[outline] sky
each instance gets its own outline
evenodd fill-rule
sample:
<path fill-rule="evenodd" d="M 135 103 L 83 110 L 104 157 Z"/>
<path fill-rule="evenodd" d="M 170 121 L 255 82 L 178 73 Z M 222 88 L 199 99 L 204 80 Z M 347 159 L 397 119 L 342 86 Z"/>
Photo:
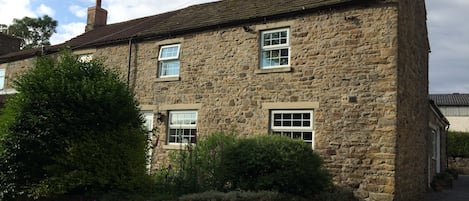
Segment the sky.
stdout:
<path fill-rule="evenodd" d="M 469 0 L 426 0 L 427 14 L 427 22 L 431 49 L 429 65 L 429 92 L 433 94 L 438 93 L 469 93 L 469 21 Z M 83 33 L 86 25 L 87 8 L 95 5 L 96 0 L 0 0 L 0 24 L 11 24 L 14 18 L 20 19 L 26 16 L 31 17 L 39 17 L 47 14 L 58 21 L 57 32 L 51 38 L 51 44 L 58 44 L 70 39 Z M 108 24 L 157 14 L 186 7 L 190 5 L 214 1 L 214 0 L 102 0 L 102 7 L 108 11 Z"/>

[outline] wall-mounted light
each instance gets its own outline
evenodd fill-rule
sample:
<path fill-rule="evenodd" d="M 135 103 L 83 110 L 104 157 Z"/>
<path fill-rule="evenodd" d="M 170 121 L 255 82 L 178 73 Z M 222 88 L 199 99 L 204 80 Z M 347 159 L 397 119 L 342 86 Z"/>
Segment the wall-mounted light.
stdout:
<path fill-rule="evenodd" d="M 254 33 L 254 30 L 248 26 L 243 26 L 243 30 L 248 33 Z"/>
<path fill-rule="evenodd" d="M 161 122 L 162 120 L 163 122 L 164 117 L 163 113 L 159 112 L 157 112 L 156 115 L 157 120 Z"/>

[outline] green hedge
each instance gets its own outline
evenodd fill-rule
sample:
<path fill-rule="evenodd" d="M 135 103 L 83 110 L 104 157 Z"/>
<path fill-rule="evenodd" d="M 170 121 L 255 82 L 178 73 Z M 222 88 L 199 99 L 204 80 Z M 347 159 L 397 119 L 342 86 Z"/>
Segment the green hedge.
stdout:
<path fill-rule="evenodd" d="M 449 156 L 456 157 L 469 157 L 469 133 L 461 132 L 449 132 L 448 135 L 448 150 Z"/>

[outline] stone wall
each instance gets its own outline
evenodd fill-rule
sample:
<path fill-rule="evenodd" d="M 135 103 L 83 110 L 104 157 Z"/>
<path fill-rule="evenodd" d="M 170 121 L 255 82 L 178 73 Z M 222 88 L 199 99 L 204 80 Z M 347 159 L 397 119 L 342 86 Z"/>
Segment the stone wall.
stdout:
<path fill-rule="evenodd" d="M 469 175 L 469 158 L 455 157 L 450 157 L 448 161 L 448 167 L 451 168 L 455 169 L 457 170 L 459 174 L 465 175 Z"/>
<path fill-rule="evenodd" d="M 335 183 L 353 188 L 357 196 L 364 200 L 415 200 L 424 191 L 424 168 L 420 163 L 425 160 L 417 157 L 425 155 L 425 144 L 419 144 L 428 130 L 427 75 L 427 52 L 426 33 L 421 4 L 408 0 L 398 4 L 391 1 L 330 9 L 274 21 L 267 19 L 263 22 L 230 27 L 221 27 L 215 30 L 175 36 L 166 39 L 146 41 L 133 41 L 131 47 L 126 43 L 89 50 L 96 57 L 104 58 L 107 65 L 122 72 L 122 79 L 126 81 L 130 69 L 129 83 L 144 109 L 163 114 L 160 120 L 156 119 L 154 124 L 157 129 L 158 141 L 153 153 L 154 170 L 174 147 L 166 146 L 166 129 L 168 113 L 171 109 L 198 109 L 198 138 L 220 131 L 233 132 L 243 136 L 268 134 L 269 130 L 269 117 L 271 106 L 314 110 L 314 148 L 324 159 L 325 165 L 332 174 Z M 260 30 L 290 27 L 291 55 L 291 66 L 277 71 L 259 70 L 259 52 Z M 180 76 L 175 79 L 156 78 L 159 46 L 180 43 Z M 7 67 L 7 77 L 23 70 L 22 65 L 29 66 L 30 61 L 0 64 L 0 68 Z M 246 32 L 242 26 L 250 27 L 253 32 Z M 347 101 L 351 96 L 357 101 Z"/>
<path fill-rule="evenodd" d="M 426 153 L 427 144 L 426 137 L 430 132 L 428 124 L 429 119 L 428 98 L 428 55 L 429 49 L 426 25 L 426 12 L 423 0 L 399 0 L 398 51 L 397 86 L 397 124 L 396 155 L 396 183 L 395 192 L 396 196 L 394 200 L 399 201 L 423 200 L 423 196 L 426 189 L 426 168 L 427 166 Z"/>
<path fill-rule="evenodd" d="M 397 93 L 396 67 L 397 63 L 397 6 L 377 5 L 375 6 L 334 9 L 277 21 L 267 21 L 261 24 L 245 24 L 255 31 L 247 32 L 240 26 L 226 28 L 184 35 L 157 41 L 134 42 L 132 46 L 131 73 L 130 81 L 142 105 L 163 114 L 162 121 L 154 123 L 158 128 L 158 146 L 154 151 L 154 164 L 162 160 L 168 152 L 166 144 L 166 128 L 168 108 L 198 107 L 198 132 L 200 137 L 219 131 L 230 132 L 234 130 L 238 135 L 252 135 L 267 134 L 269 130 L 269 109 L 267 103 L 291 105 L 317 105 L 314 109 L 315 150 L 324 158 L 327 167 L 333 175 L 336 183 L 354 188 L 357 195 L 366 200 L 392 200 L 395 192 L 394 187 Z M 291 35 L 291 67 L 280 72 L 271 72 L 259 71 L 259 42 L 260 30 L 290 27 Z M 159 79 L 156 75 L 159 45 L 181 43 L 180 60 L 181 64 L 180 77 L 175 80 Z M 95 55 L 107 57 L 106 64 L 121 71 L 126 79 L 129 50 L 127 43 L 120 46 L 97 48 Z M 357 97 L 356 103 L 346 101 L 349 96 Z"/>
<path fill-rule="evenodd" d="M 6 69 L 5 72 L 6 72 L 5 79 L 4 88 L 7 89 L 12 89 L 13 87 L 13 80 L 19 75 L 24 72 L 29 68 L 33 67 L 35 64 L 36 58 L 34 57 L 35 58 L 26 59 L 12 62 L 8 63 L 4 63 L 0 64 L 0 69 Z"/>

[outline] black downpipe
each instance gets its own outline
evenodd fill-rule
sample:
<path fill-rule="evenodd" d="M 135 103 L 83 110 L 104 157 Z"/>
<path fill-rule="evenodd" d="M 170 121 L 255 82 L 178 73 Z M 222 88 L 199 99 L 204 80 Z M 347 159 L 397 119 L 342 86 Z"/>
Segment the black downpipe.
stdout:
<path fill-rule="evenodd" d="M 130 82 L 131 66 L 132 50 L 132 38 L 130 38 L 129 41 L 129 46 L 128 59 L 127 80 L 127 85 L 130 86 Z"/>

